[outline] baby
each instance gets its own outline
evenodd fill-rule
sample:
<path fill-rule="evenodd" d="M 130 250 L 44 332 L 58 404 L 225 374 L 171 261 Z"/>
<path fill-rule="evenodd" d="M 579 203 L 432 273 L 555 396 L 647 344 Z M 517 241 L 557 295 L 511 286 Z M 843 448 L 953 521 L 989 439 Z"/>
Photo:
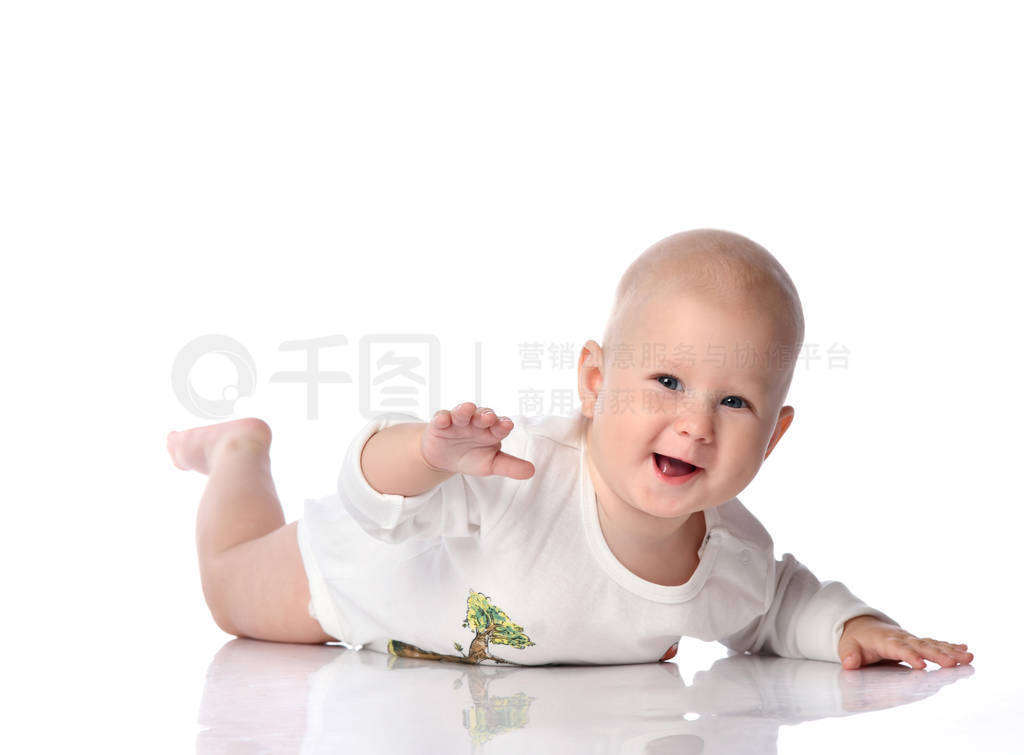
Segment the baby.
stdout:
<path fill-rule="evenodd" d="M 339 641 L 397 655 L 468 663 L 555 664 L 615 664 L 659 661 L 674 657 L 681 635 L 719 641 L 730 649 L 842 663 L 847 670 L 882 661 L 952 666 L 974 660 L 966 645 L 915 637 L 835 581 L 821 582 L 789 553 L 776 561 L 771 536 L 738 499 L 792 423 L 795 409 L 784 404 L 805 332 L 801 304 L 789 275 L 769 252 L 742 235 L 707 229 L 675 234 L 650 247 L 628 267 L 618 286 L 602 346 L 587 340 L 577 362 L 580 409 L 573 417 L 506 417 L 468 402 L 437 413 L 427 423 L 409 415 L 376 416 L 350 444 L 336 494 L 306 502 L 303 518 L 286 525 L 270 473 L 270 427 L 251 417 L 170 434 L 167 447 L 176 466 L 209 475 L 198 512 L 197 541 L 202 589 L 216 624 L 230 634 L 279 642 L 316 643 Z"/>

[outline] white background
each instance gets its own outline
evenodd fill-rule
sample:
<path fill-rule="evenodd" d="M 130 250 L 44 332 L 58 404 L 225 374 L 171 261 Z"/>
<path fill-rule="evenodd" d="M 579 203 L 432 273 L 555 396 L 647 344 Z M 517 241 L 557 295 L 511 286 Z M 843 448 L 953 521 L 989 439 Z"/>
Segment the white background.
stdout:
<path fill-rule="evenodd" d="M 978 675 L 945 691 L 962 720 L 933 746 L 991 745 L 1020 696 L 990 680 L 1015 661 L 1020 567 L 1020 292 L 1022 139 L 1020 27 L 1012 3 L 366 3 L 13 3 L 0 9 L 0 225 L 6 533 L 3 561 L 7 645 L 21 700 L 11 717 L 40 749 L 102 732 L 112 750 L 146 747 L 154 725 L 170 732 L 169 752 L 192 748 L 206 664 L 224 640 L 202 602 L 194 546 L 194 518 L 204 478 L 173 468 L 164 450 L 166 432 L 209 422 L 188 412 L 171 390 L 171 364 L 186 342 L 205 334 L 226 334 L 246 345 L 257 367 L 257 391 L 236 405 L 236 416 L 260 416 L 274 428 L 273 469 L 288 521 L 300 516 L 302 499 L 330 493 L 349 437 L 360 426 L 358 339 L 374 333 L 433 333 L 440 342 L 441 405 L 479 398 L 502 413 L 516 413 L 522 389 L 576 389 L 575 360 L 585 339 L 600 339 L 616 279 L 634 257 L 660 237 L 688 228 L 717 226 L 747 235 L 777 255 L 800 289 L 809 344 L 848 348 L 847 366 L 803 362 L 790 392 L 796 421 L 742 499 L 775 536 L 777 554 L 793 552 L 822 579 L 836 579 L 917 634 L 970 644 Z M 281 343 L 343 334 L 348 345 L 322 351 L 322 369 L 347 371 L 354 382 L 320 386 L 319 418 L 308 420 L 303 386 L 269 382 L 273 372 L 304 369 L 304 357 Z M 572 368 L 522 369 L 517 346 L 524 342 L 573 345 Z M 843 722 L 842 746 L 868 746 L 904 720 L 867 715 Z M 834 721 L 785 729 L 779 752 L 812 751 L 837 737 Z M 214 399 L 231 374 L 213 355 L 197 365 L 193 380 Z M 482 396 L 476 396 L 473 348 L 481 343 Z"/>

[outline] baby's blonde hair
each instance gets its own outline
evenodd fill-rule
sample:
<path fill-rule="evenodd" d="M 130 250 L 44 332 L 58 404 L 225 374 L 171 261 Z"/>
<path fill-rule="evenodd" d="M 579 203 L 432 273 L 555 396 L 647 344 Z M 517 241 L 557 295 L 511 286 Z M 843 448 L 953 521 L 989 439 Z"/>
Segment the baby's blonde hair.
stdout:
<path fill-rule="evenodd" d="M 740 234 L 716 229 L 696 229 L 671 235 L 655 243 L 635 259 L 621 277 L 604 334 L 603 348 L 607 357 L 609 347 L 624 341 L 627 324 L 646 300 L 666 294 L 694 293 L 746 311 L 771 317 L 782 334 L 780 339 L 791 352 L 789 359 L 794 359 L 804 340 L 804 320 L 801 302 L 793 281 L 777 259 L 764 248 Z"/>

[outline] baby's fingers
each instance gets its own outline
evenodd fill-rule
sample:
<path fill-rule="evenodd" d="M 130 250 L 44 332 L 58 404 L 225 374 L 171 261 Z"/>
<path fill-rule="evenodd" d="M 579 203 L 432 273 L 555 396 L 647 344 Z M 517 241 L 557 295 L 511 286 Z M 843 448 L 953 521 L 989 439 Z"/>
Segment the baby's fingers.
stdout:
<path fill-rule="evenodd" d="M 473 421 L 475 417 L 491 410 L 482 410 L 478 412 L 475 406 L 472 402 L 465 402 L 458 405 L 451 410 L 442 409 L 435 413 L 431 420 L 430 424 L 439 429 L 446 429 L 452 427 L 468 427 Z"/>
<path fill-rule="evenodd" d="M 476 427 L 483 429 L 493 426 L 499 419 L 493 410 L 487 407 L 482 407 L 472 416 L 472 424 Z"/>
<path fill-rule="evenodd" d="M 954 646 L 928 638 L 909 637 L 905 640 L 896 641 L 895 651 L 890 657 L 907 662 L 913 668 L 922 669 L 926 668 L 926 660 L 931 661 L 943 667 L 950 667 L 955 666 L 962 662 L 967 663 L 973 659 L 973 655 L 960 650 Z"/>
<path fill-rule="evenodd" d="M 949 667 L 964 663 L 970 663 L 973 659 L 974 655 L 966 651 L 966 645 L 954 645 L 950 643 L 935 640 L 931 638 L 915 638 L 916 648 L 920 655 L 944 667 Z"/>
<path fill-rule="evenodd" d="M 452 424 L 462 427 L 469 425 L 476 411 L 475 403 L 470 402 L 465 402 L 455 407 L 451 412 Z"/>
<path fill-rule="evenodd" d="M 509 417 L 505 416 L 499 417 L 491 408 L 485 407 L 478 410 L 472 417 L 472 425 L 481 429 L 490 429 L 493 436 L 497 439 L 502 439 L 510 433 L 514 425 L 513 421 Z"/>
<path fill-rule="evenodd" d="M 508 416 L 503 416 L 497 418 L 494 424 L 490 426 L 491 433 L 499 440 L 504 438 L 510 433 L 514 426 L 513 422 Z"/>
<path fill-rule="evenodd" d="M 926 659 L 935 660 L 931 653 L 926 650 L 919 652 L 912 649 L 908 649 L 904 651 L 902 660 L 905 660 L 912 668 L 923 669 L 927 667 Z"/>

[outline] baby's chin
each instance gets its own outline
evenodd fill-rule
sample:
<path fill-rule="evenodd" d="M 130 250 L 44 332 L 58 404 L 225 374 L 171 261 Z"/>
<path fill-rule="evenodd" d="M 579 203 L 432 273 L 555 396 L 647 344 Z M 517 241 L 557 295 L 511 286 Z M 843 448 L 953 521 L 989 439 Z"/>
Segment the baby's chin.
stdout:
<path fill-rule="evenodd" d="M 651 517 L 668 521 L 687 517 L 708 507 L 701 505 L 699 498 L 692 498 L 671 500 L 666 498 L 652 498 L 640 501 L 633 501 L 629 503 L 634 509 Z"/>

